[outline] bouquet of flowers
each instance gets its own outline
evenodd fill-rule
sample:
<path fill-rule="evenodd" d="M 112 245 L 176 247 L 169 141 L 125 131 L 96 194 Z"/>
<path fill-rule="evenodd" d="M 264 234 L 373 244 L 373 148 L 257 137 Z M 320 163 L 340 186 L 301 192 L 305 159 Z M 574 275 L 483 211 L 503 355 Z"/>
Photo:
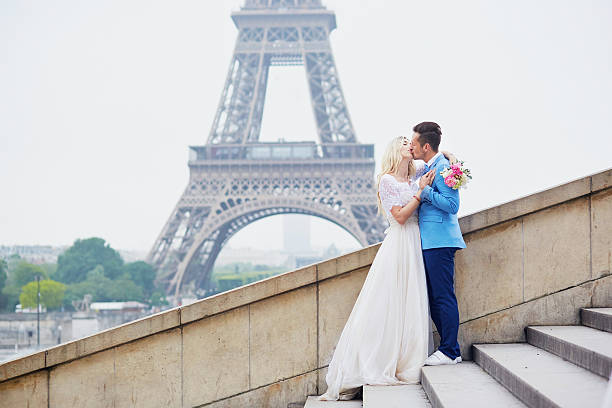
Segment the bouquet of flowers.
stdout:
<path fill-rule="evenodd" d="M 468 181 L 472 179 L 471 173 L 469 169 L 465 167 L 463 161 L 459 161 L 455 164 L 453 164 L 448 168 L 440 172 L 441 175 L 444 179 L 446 185 L 456 190 L 462 187 L 465 188 Z"/>

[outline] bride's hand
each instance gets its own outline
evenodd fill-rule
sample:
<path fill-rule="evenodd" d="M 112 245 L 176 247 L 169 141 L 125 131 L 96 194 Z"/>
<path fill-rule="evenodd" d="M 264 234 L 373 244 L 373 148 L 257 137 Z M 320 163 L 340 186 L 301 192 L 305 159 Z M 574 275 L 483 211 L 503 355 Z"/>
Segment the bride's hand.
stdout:
<path fill-rule="evenodd" d="M 428 185 L 432 183 L 434 175 L 434 168 L 420 178 L 419 181 L 419 189 L 422 190 Z"/>
<path fill-rule="evenodd" d="M 452 165 L 456 164 L 458 161 L 457 157 L 453 154 L 450 152 L 441 150 L 441 152 L 450 163 Z"/>

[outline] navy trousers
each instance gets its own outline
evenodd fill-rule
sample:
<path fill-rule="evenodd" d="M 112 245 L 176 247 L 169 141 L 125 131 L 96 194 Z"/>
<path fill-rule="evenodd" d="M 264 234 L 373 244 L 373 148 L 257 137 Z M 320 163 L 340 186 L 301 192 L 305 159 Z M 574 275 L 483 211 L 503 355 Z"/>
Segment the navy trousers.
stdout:
<path fill-rule="evenodd" d="M 454 359 L 460 356 L 460 350 L 457 338 L 459 323 L 459 318 L 458 307 L 454 289 L 454 257 L 455 253 L 458 248 L 435 248 L 423 250 L 423 254 L 431 316 L 441 338 L 440 345 L 437 349 L 452 359 Z"/>

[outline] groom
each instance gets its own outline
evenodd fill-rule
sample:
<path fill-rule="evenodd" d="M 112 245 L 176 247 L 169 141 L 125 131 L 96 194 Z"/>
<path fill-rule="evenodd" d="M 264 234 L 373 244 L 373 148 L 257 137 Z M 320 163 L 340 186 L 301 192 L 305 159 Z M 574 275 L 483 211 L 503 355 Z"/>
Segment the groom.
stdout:
<path fill-rule="evenodd" d="M 442 133 L 439 125 L 433 122 L 423 122 L 413 128 L 414 133 L 411 144 L 411 153 L 415 159 L 425 160 L 428 173 L 420 178 L 420 187 L 423 188 L 419 213 L 419 223 L 431 316 L 441 337 L 439 349 L 425 360 L 425 365 L 434 365 L 455 364 L 461 361 L 459 345 L 457 339 L 459 316 L 454 287 L 454 257 L 456 250 L 466 248 L 459 226 L 457 216 L 460 201 L 459 192 L 446 185 L 440 171 L 450 167 L 450 163 L 438 150 Z"/>

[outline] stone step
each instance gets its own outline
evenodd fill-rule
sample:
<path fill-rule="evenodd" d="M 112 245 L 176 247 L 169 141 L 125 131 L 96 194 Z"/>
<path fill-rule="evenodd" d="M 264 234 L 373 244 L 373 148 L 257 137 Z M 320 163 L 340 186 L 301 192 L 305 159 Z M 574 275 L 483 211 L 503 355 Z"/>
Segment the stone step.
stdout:
<path fill-rule="evenodd" d="M 583 325 L 600 330 L 612 333 L 612 308 L 590 308 L 588 309 L 581 309 L 581 320 Z"/>
<path fill-rule="evenodd" d="M 321 401 L 317 400 L 317 396 L 308 396 L 307 400 L 303 408 L 360 408 L 364 405 L 362 400 L 336 401 Z"/>
<path fill-rule="evenodd" d="M 430 408 L 431 405 L 421 385 L 397 385 L 389 386 L 365 385 L 363 388 L 363 408 Z"/>
<path fill-rule="evenodd" d="M 525 407 L 525 405 L 476 364 L 472 362 L 463 362 L 456 365 L 446 366 L 422 367 L 422 383 L 433 408 L 458 408 L 462 407 L 483 408 L 498 407 L 502 408 L 511 407 Z"/>
<path fill-rule="evenodd" d="M 603 377 L 609 378 L 612 371 L 612 333 L 599 330 L 584 326 L 533 326 L 525 328 L 528 343 L 543 349 Z"/>
<path fill-rule="evenodd" d="M 601 408 L 607 385 L 606 379 L 559 357 L 553 354 L 526 343 L 515 344 L 495 344 L 473 345 L 473 352 L 474 361 L 527 405 L 531 407 L 545 408 L 554 407 Z"/>

